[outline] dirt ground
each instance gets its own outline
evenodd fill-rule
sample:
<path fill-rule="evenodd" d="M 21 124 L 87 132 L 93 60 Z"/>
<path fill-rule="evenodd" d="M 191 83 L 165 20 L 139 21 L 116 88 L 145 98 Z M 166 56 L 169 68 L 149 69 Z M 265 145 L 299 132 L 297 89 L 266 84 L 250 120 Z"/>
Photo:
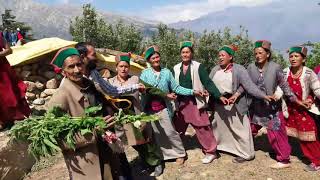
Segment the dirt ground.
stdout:
<path fill-rule="evenodd" d="M 264 135 L 255 138 L 256 158 L 252 161 L 241 164 L 236 164 L 232 163 L 233 156 L 226 153 L 220 153 L 221 157 L 210 164 L 204 165 L 200 162 L 203 155 L 200 149 L 196 138 L 193 133 L 192 129 L 188 129 L 189 134 L 184 141 L 188 155 L 188 159 L 183 166 L 178 166 L 173 162 L 166 162 L 165 166 L 165 170 L 162 176 L 156 178 L 137 173 L 136 165 L 138 161 L 137 153 L 133 148 L 129 147 L 126 149 L 126 153 L 132 167 L 132 171 L 136 180 L 150 180 L 154 179 L 165 180 L 209 180 L 213 179 L 226 180 L 288 180 L 320 180 L 320 172 L 305 172 L 303 169 L 307 162 L 303 157 L 300 150 L 299 145 L 295 140 L 291 139 L 290 142 L 293 148 L 291 159 L 292 164 L 290 168 L 278 170 L 274 170 L 268 167 L 272 164 L 277 162 L 268 155 L 271 150 L 268 144 L 267 137 Z M 58 155 L 41 163 L 33 168 L 33 171 L 24 180 L 42 180 L 46 179 L 51 180 L 63 180 L 68 179 L 68 176 L 62 156 Z"/>

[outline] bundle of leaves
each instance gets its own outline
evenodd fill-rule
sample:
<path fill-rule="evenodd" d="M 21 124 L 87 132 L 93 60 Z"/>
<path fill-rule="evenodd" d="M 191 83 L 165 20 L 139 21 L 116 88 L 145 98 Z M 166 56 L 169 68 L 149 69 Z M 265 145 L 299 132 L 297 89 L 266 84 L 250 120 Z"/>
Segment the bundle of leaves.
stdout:
<path fill-rule="evenodd" d="M 136 123 L 138 124 L 142 122 L 151 122 L 160 120 L 160 117 L 156 115 L 147 115 L 147 114 L 142 112 L 141 114 L 137 115 L 135 115 L 125 114 L 122 109 L 119 109 L 118 113 L 115 113 L 115 120 L 117 124 Z"/>
<path fill-rule="evenodd" d="M 96 132 L 98 134 L 103 134 L 105 128 L 107 128 L 107 125 L 103 117 L 98 115 L 102 108 L 101 106 L 95 106 L 85 109 L 85 115 L 81 117 L 72 117 L 66 113 L 59 107 L 55 107 L 50 110 L 43 116 L 33 116 L 19 122 L 12 127 L 10 134 L 12 140 L 26 141 L 30 143 L 28 150 L 36 159 L 53 155 L 62 150 L 61 149 L 58 142 L 64 141 L 67 146 L 75 150 L 76 146 L 76 134 L 79 133 L 82 135 L 92 134 Z M 140 122 L 140 121 L 149 122 L 159 120 L 159 117 L 155 115 L 148 115 L 143 113 L 139 115 L 125 115 L 121 108 L 118 113 L 115 114 L 115 123 L 122 124 Z"/>
<path fill-rule="evenodd" d="M 10 133 L 13 140 L 15 139 L 29 142 L 29 152 L 37 159 L 44 157 L 53 155 L 61 150 L 58 143 L 60 141 L 64 141 L 69 148 L 75 149 L 76 145 L 75 134 L 80 132 L 81 135 L 92 134 L 96 131 L 101 133 L 106 126 L 106 124 L 102 116 L 95 116 L 97 112 L 101 110 L 101 106 L 96 107 L 91 107 L 85 110 L 85 115 L 82 117 L 72 117 L 59 108 L 55 107 L 49 111 L 43 116 L 30 117 L 24 120 L 19 122 L 13 126 Z"/>
<path fill-rule="evenodd" d="M 140 83 L 142 83 L 145 87 L 147 95 L 148 94 L 163 97 L 161 98 L 165 98 L 167 93 L 166 93 L 158 88 L 155 87 L 148 83 L 143 81 L 143 80 L 140 79 Z"/>

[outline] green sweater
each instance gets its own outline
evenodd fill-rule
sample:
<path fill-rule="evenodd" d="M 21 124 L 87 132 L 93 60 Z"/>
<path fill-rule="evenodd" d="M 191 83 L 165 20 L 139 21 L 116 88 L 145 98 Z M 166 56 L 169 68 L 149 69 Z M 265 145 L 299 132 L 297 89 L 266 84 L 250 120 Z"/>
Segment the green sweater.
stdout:
<path fill-rule="evenodd" d="M 215 99 L 219 99 L 221 95 L 218 89 L 210 78 L 208 73 L 202 64 L 201 64 L 198 71 L 201 82 L 205 88 L 214 98 Z M 190 66 L 189 64 L 187 71 L 185 75 L 183 74 L 183 70 L 181 65 L 181 72 L 179 76 L 179 85 L 186 88 L 191 89 L 193 89 L 192 84 L 191 73 Z"/>

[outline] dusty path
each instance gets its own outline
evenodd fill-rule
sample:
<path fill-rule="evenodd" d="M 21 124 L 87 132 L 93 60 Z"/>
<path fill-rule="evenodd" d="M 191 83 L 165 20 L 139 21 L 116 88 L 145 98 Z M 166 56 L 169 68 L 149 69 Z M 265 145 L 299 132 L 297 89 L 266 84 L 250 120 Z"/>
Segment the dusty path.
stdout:
<path fill-rule="evenodd" d="M 219 159 L 208 165 L 201 164 L 202 153 L 195 138 L 195 137 L 188 136 L 185 141 L 189 158 L 183 166 L 178 166 L 173 162 L 167 162 L 165 170 L 163 175 L 157 178 L 161 180 L 209 180 L 213 179 L 224 180 L 280 180 L 320 180 L 320 172 L 310 173 L 303 170 L 305 164 L 298 145 L 295 141 L 290 141 L 294 148 L 291 159 L 293 165 L 289 168 L 280 170 L 274 170 L 268 167 L 276 161 L 269 157 L 268 152 L 270 149 L 265 135 L 264 135 L 255 139 L 256 149 L 256 158 L 252 161 L 240 165 L 232 163 L 232 156 L 228 154 L 222 153 Z M 57 156 L 55 160 L 54 165 L 32 173 L 24 179 L 28 180 L 41 180 L 45 179 L 60 180 L 67 179 L 67 174 L 63 160 L 61 156 Z M 137 154 L 133 148 L 129 147 L 126 151 L 127 156 L 132 165 L 136 180 L 151 180 L 155 178 L 139 174 L 137 174 L 136 163 L 138 162 L 137 158 Z"/>

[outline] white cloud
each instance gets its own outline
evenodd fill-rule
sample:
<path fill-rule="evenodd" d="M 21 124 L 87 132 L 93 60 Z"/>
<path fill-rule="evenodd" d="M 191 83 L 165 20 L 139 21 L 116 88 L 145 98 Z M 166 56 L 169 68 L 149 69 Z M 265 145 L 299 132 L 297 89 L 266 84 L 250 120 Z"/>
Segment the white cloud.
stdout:
<path fill-rule="evenodd" d="M 58 0 L 58 3 L 63 4 L 78 3 L 93 3 L 94 0 Z"/>
<path fill-rule="evenodd" d="M 69 4 L 70 1 L 68 0 L 59 0 L 59 3 L 65 4 Z"/>
<path fill-rule="evenodd" d="M 270 2 L 274 0 L 208 0 L 204 1 L 198 1 L 182 4 L 178 4 L 162 6 L 152 7 L 149 12 L 148 12 L 143 16 L 151 20 L 155 20 L 160 21 L 166 23 L 171 23 L 179 21 L 192 20 L 198 18 L 211 12 L 222 10 L 231 6 L 242 6 L 249 7 L 262 5 Z"/>

